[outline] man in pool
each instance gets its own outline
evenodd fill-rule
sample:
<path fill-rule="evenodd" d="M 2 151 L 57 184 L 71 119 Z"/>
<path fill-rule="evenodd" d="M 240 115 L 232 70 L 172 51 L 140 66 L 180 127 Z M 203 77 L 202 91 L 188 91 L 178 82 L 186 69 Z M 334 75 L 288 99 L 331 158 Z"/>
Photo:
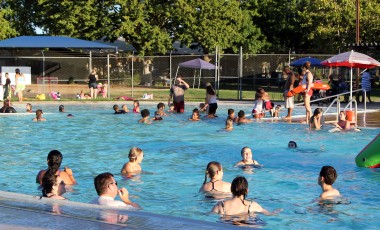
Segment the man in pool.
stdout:
<path fill-rule="evenodd" d="M 332 186 L 335 181 L 337 177 L 337 173 L 333 166 L 323 166 L 320 171 L 318 179 L 318 183 L 321 187 L 322 188 L 322 192 L 320 195 L 320 199 L 324 200 L 327 199 L 334 199 L 334 197 L 340 196 L 340 192 L 336 189 L 332 187 Z"/>
<path fill-rule="evenodd" d="M 187 83 L 183 80 L 182 79 L 180 74 L 176 79 L 176 83 L 172 85 L 171 89 L 170 90 L 170 95 L 168 101 L 168 106 L 170 106 L 171 100 L 172 99 L 173 99 L 174 109 L 175 112 L 180 113 L 184 113 L 184 107 L 185 109 L 184 101 L 184 97 L 185 89 L 186 91 L 189 87 L 188 83 Z"/>
<path fill-rule="evenodd" d="M 116 207 L 135 208 L 140 208 L 139 205 L 130 201 L 129 196 L 128 190 L 125 188 L 118 189 L 117 184 L 114 178 L 113 174 L 108 172 L 104 172 L 106 173 L 102 173 L 95 177 L 94 182 L 95 188 L 99 196 L 90 203 L 95 204 L 106 206 Z M 114 200 L 118 194 L 122 201 Z"/>

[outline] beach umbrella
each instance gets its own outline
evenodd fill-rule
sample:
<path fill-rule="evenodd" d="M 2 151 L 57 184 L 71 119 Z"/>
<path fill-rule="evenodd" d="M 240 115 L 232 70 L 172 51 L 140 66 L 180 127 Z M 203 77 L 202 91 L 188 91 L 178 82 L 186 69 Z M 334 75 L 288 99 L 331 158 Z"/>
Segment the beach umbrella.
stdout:
<path fill-rule="evenodd" d="M 301 67 L 305 62 L 309 61 L 311 64 L 311 66 L 316 67 L 320 67 L 322 66 L 321 62 L 323 61 L 317 58 L 309 57 L 305 57 L 294 61 L 291 63 L 290 62 L 290 66 L 299 67 Z"/>
<path fill-rule="evenodd" d="M 379 66 L 380 66 L 380 62 L 367 55 L 357 52 L 356 52 L 352 50 L 352 51 L 347 52 L 336 55 L 325 60 L 321 62 L 321 64 L 326 66 L 333 67 L 333 66 L 338 67 L 349 67 L 350 69 L 350 102 L 352 99 L 352 84 L 353 68 L 361 68 L 365 69 L 372 68 Z"/>

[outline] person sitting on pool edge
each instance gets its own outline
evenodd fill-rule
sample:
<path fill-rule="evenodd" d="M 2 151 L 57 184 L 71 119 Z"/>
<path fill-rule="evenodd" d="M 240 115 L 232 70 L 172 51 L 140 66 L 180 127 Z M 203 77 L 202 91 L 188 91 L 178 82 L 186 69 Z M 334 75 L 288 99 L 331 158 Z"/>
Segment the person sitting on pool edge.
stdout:
<path fill-rule="evenodd" d="M 280 210 L 276 212 L 270 212 L 265 209 L 256 202 L 252 200 L 246 200 L 246 196 L 248 195 L 248 183 L 245 177 L 241 176 L 237 176 L 232 182 L 230 189 L 232 193 L 233 197 L 227 200 L 218 202 L 213 208 L 212 212 L 219 214 L 226 215 L 233 215 L 246 214 L 250 215 L 250 214 L 258 212 L 267 215 L 273 215 L 277 214 Z"/>
<path fill-rule="evenodd" d="M 46 121 L 46 119 L 42 117 L 43 111 L 41 109 L 37 109 L 39 110 L 36 110 L 36 118 L 33 119 L 33 121 Z"/>
<path fill-rule="evenodd" d="M 138 119 L 138 123 L 152 124 L 151 123 L 151 121 L 149 115 L 150 117 L 150 113 L 148 109 L 144 109 L 141 111 L 141 115 L 142 117 L 139 121 Z"/>
<path fill-rule="evenodd" d="M 230 195 L 230 191 L 231 183 L 223 181 L 223 170 L 222 165 L 218 162 L 213 161 L 208 163 L 205 173 L 205 178 L 203 184 L 200 189 L 199 192 L 204 192 L 207 196 L 214 197 L 220 195 L 224 195 L 228 194 L 229 197 Z M 207 182 L 207 178 L 211 178 L 209 182 Z"/>
<path fill-rule="evenodd" d="M 51 150 L 53 151 L 50 151 L 47 157 L 48 170 L 40 170 L 36 178 L 36 183 L 42 184 L 42 179 L 44 175 L 47 171 L 51 171 L 55 173 L 51 173 L 60 176 L 63 180 L 66 185 L 69 185 L 76 184 L 76 181 L 73 175 L 73 171 L 69 168 L 67 167 L 62 171 L 59 169 L 61 165 L 63 157 L 60 151 L 56 150 Z"/>
<path fill-rule="evenodd" d="M 118 189 L 117 183 L 114 178 L 114 174 L 107 172 L 97 175 L 94 179 L 94 184 L 98 197 L 94 199 L 91 203 L 101 205 L 113 207 L 137 208 L 140 208 L 140 206 L 129 199 L 129 191 L 125 188 Z M 122 201 L 115 200 L 117 194 Z"/>
<path fill-rule="evenodd" d="M 318 186 L 319 184 L 323 192 L 319 195 L 321 200 L 328 199 L 333 199 L 336 197 L 340 196 L 340 192 L 336 189 L 332 187 L 333 183 L 335 182 L 337 177 L 337 173 L 333 166 L 323 166 L 320 171 L 318 179 Z"/>
<path fill-rule="evenodd" d="M 251 165 L 260 166 L 260 165 L 257 161 L 252 158 L 252 152 L 251 148 L 247 147 L 243 147 L 241 150 L 241 154 L 242 160 L 235 164 L 235 167 L 242 166 Z"/>
<path fill-rule="evenodd" d="M 124 164 L 123 168 L 121 170 L 121 174 L 124 174 L 137 173 L 142 171 L 141 165 L 140 165 L 144 157 L 144 153 L 143 152 L 140 148 L 134 147 L 130 149 L 128 157 L 129 158 L 129 162 Z"/>

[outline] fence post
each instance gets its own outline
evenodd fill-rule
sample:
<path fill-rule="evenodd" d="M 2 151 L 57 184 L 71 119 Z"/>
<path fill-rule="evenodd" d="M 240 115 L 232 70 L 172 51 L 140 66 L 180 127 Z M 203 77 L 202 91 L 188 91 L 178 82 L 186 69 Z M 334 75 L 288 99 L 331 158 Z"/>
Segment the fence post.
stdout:
<path fill-rule="evenodd" d="M 134 78 L 134 51 L 132 51 L 131 66 L 131 95 L 132 99 L 134 96 L 134 89 L 133 84 L 134 86 L 134 80 L 133 82 Z"/>
<path fill-rule="evenodd" d="M 242 98 L 242 84 L 243 68 L 243 63 L 242 46 L 240 46 L 239 53 L 239 73 L 238 71 L 239 79 L 239 86 L 238 99 L 241 100 L 242 100 L 243 96 Z"/>
<path fill-rule="evenodd" d="M 111 54 L 107 53 L 107 75 L 108 83 L 107 90 L 108 98 L 110 98 L 111 90 L 110 85 L 109 81 L 110 83 L 110 55 Z"/>

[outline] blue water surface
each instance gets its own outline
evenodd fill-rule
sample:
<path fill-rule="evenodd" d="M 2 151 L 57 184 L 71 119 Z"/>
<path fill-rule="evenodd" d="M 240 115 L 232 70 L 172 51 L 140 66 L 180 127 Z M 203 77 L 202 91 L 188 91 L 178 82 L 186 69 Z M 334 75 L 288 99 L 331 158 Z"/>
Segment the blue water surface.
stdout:
<path fill-rule="evenodd" d="M 376 229 L 380 224 L 380 200 L 377 196 L 380 186 L 380 173 L 378 169 L 357 168 L 354 161 L 355 156 L 378 134 L 380 130 L 363 128 L 361 132 L 350 132 L 330 133 L 328 126 L 319 131 L 309 131 L 305 124 L 264 121 L 234 127 L 232 132 L 223 131 L 227 108 L 234 108 L 236 112 L 242 108 L 248 114 L 252 106 L 235 104 L 220 106 L 218 113 L 220 117 L 193 122 L 187 120 L 194 105 L 187 105 L 186 114 L 174 114 L 150 125 L 138 124 L 139 114 L 112 115 L 112 104 L 96 104 L 66 104 L 66 112 L 74 114 L 73 118 L 66 117 L 67 113 L 58 113 L 58 105 L 39 105 L 45 112 L 46 122 L 31 122 L 34 115 L 0 116 L 1 127 L 0 180 L 1 190 L 34 195 L 41 195 L 35 180 L 38 170 L 46 168 L 46 156 L 51 149 L 59 149 L 64 157 L 62 166 L 68 166 L 73 169 L 78 184 L 63 196 L 73 201 L 90 202 L 96 195 L 92 179 L 98 174 L 107 171 L 113 173 L 120 187 L 126 187 L 131 195 L 131 199 L 142 206 L 144 211 L 175 216 L 187 217 L 199 220 L 219 221 L 219 216 L 209 213 L 216 201 L 206 199 L 197 193 L 204 179 L 205 168 L 209 161 L 218 161 L 224 166 L 224 181 L 231 181 L 238 175 L 244 175 L 249 181 L 249 198 L 253 198 L 267 210 L 284 209 L 277 216 L 260 216 L 266 229 L 314 229 L 318 228 L 351 229 Z M 334 185 L 349 202 L 328 207 L 320 206 L 314 201 L 319 195 L 321 190 L 317 183 L 318 172 L 323 165 L 333 165 L 338 173 L 338 179 Z M 122 178 L 120 170 L 124 163 L 128 162 L 128 152 L 133 145 L 142 148 L 144 152 L 142 166 L 144 173 L 128 180 Z M 245 170 L 233 167 L 235 163 L 241 160 L 240 151 L 243 146 L 252 147 L 254 159 L 265 166 L 259 169 Z M 296 141 L 299 148 L 295 150 L 286 148 L 290 140 Z M 141 108 L 147 108 L 154 114 L 155 104 L 143 103 Z M 295 112 L 301 114 L 303 110 Z"/>

